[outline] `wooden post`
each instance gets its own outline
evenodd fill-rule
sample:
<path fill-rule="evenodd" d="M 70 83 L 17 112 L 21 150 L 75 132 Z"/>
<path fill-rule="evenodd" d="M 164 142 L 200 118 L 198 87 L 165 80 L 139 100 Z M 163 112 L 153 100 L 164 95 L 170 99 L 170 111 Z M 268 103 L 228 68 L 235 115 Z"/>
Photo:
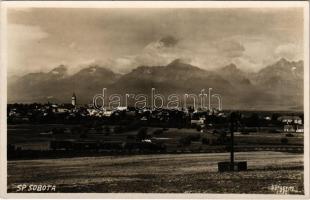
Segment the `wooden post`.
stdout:
<path fill-rule="evenodd" d="M 245 161 L 239 161 L 235 162 L 234 159 L 234 132 L 238 126 L 238 122 L 240 121 L 240 113 L 238 112 L 232 112 L 230 116 L 230 131 L 231 135 L 230 150 L 230 162 L 228 161 L 222 162 L 218 162 L 218 168 L 219 172 L 232 171 L 243 171 L 247 170 L 247 162 Z"/>
<path fill-rule="evenodd" d="M 236 113 L 232 112 L 231 115 L 231 121 L 230 119 L 231 123 L 230 128 L 231 136 L 231 140 L 230 155 L 230 161 L 233 166 L 234 162 L 234 135 L 235 125 L 236 117 Z"/>

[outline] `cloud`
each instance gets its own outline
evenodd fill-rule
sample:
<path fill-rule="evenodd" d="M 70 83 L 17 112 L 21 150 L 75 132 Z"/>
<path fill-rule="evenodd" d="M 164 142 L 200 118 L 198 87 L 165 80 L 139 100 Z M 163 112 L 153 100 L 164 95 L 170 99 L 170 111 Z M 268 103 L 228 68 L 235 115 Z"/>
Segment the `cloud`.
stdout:
<path fill-rule="evenodd" d="M 222 56 L 233 58 L 242 56 L 242 55 L 245 50 L 245 48 L 240 42 L 233 40 L 226 39 L 218 42 L 215 42 L 215 45 L 218 51 L 218 53 L 224 55 Z"/>
<path fill-rule="evenodd" d="M 84 63 L 97 62 L 101 65 L 120 73 L 125 73 L 141 65 L 154 66 L 165 65 L 177 58 L 185 59 L 190 64 L 209 70 L 219 68 L 231 63 L 237 63 L 238 67 L 248 71 L 256 71 L 282 57 L 293 59 L 301 57 L 302 53 L 298 45 L 303 46 L 302 35 L 303 29 L 301 9 L 236 9 L 215 9 L 211 8 L 199 9 L 105 9 L 78 8 L 74 9 L 68 8 L 33 8 L 27 11 L 17 10 L 8 13 L 9 29 L 9 47 L 11 51 L 9 61 L 9 71 L 14 71 L 21 75 L 25 72 L 47 71 L 60 64 L 67 64 L 71 73 L 77 71 Z"/>
<path fill-rule="evenodd" d="M 18 24 L 9 24 L 8 27 L 9 42 L 11 42 L 15 41 L 16 44 L 22 44 L 30 42 L 32 42 L 48 37 L 48 33 L 44 32 L 39 26 L 34 26 Z"/>
<path fill-rule="evenodd" d="M 10 66 L 8 69 L 8 73 L 22 73 L 26 72 L 31 68 L 36 68 L 33 70 L 39 70 L 37 68 L 42 66 L 35 66 L 33 61 L 37 58 L 38 54 L 34 57 L 30 56 L 31 52 L 31 49 L 38 45 L 41 40 L 46 38 L 50 35 L 44 31 L 38 26 L 34 26 L 18 24 L 10 24 L 7 26 L 8 44 L 8 53 Z"/>
<path fill-rule="evenodd" d="M 116 58 L 105 61 L 105 66 L 116 66 L 112 69 L 119 73 L 126 73 L 139 66 L 164 66 L 176 59 L 181 59 L 188 63 L 208 70 L 212 70 L 221 67 L 230 63 L 235 59 L 241 57 L 245 49 L 241 43 L 235 40 L 229 39 L 222 39 L 210 42 L 203 42 L 189 38 L 184 38 L 181 40 L 177 40 L 172 36 L 168 36 L 156 40 L 146 45 L 141 51 L 136 54 Z"/>
<path fill-rule="evenodd" d="M 178 39 L 174 38 L 176 37 L 171 36 L 167 36 L 162 38 L 158 41 L 162 44 L 163 44 L 164 47 L 171 47 L 175 46 L 178 42 Z"/>
<path fill-rule="evenodd" d="M 231 58 L 231 62 L 235 63 L 238 67 L 239 68 L 245 71 L 249 71 L 251 72 L 258 71 L 264 67 L 265 67 L 270 64 L 276 60 L 276 56 L 275 58 L 274 53 L 275 46 L 277 46 L 277 42 L 271 38 L 267 36 L 237 36 L 232 39 L 239 42 L 238 43 L 242 44 L 243 48 L 242 54 L 238 56 Z"/>
<path fill-rule="evenodd" d="M 302 46 L 291 43 L 286 43 L 288 44 L 279 45 L 275 50 L 275 54 L 277 57 L 286 58 L 290 60 L 297 60 L 302 59 L 302 52 L 303 54 Z"/>
<path fill-rule="evenodd" d="M 69 48 L 71 49 L 75 49 L 76 45 L 76 44 L 77 43 L 73 42 L 69 44 Z"/>
<path fill-rule="evenodd" d="M 191 56 L 190 52 L 188 49 L 179 46 L 179 40 L 174 37 L 170 35 L 168 36 L 162 37 L 146 45 L 142 50 L 135 54 L 130 55 L 126 55 L 119 57 L 103 59 L 98 59 L 90 61 L 86 61 L 87 65 L 96 64 L 104 67 L 109 68 L 115 72 L 123 74 L 129 72 L 133 69 L 139 66 L 163 66 L 168 64 L 172 61 L 178 58 L 181 58 L 189 61 L 189 57 Z"/>
<path fill-rule="evenodd" d="M 168 41 L 163 42 L 162 39 L 152 42 L 144 47 L 141 52 L 137 54 L 134 58 L 134 62 L 138 64 L 139 65 L 146 65 L 153 66 L 164 65 L 171 60 L 176 57 L 181 57 L 183 53 L 183 49 L 178 48 L 175 42 Z"/>
<path fill-rule="evenodd" d="M 258 70 L 262 68 L 265 67 L 262 63 L 258 62 L 257 62 L 254 60 L 250 58 L 252 57 L 240 57 L 233 59 L 232 62 L 233 63 L 237 65 L 239 69 L 246 71 L 260 71 Z"/>
<path fill-rule="evenodd" d="M 207 70 L 214 70 L 234 62 L 240 69 L 247 71 L 257 71 L 269 64 L 275 60 L 273 53 L 274 50 L 272 42 L 268 45 L 262 45 L 266 38 L 247 38 L 243 37 L 242 39 L 236 37 L 214 40 L 210 42 L 208 41 L 193 40 L 192 38 L 184 38 L 181 40 L 177 40 L 170 36 L 165 38 L 165 44 L 163 44 L 163 38 L 158 39 L 146 45 L 141 51 L 136 54 L 116 58 L 105 61 L 105 66 L 116 66 L 112 69 L 119 73 L 126 73 L 139 66 L 164 66 L 176 59 L 181 59 L 188 63 Z"/>

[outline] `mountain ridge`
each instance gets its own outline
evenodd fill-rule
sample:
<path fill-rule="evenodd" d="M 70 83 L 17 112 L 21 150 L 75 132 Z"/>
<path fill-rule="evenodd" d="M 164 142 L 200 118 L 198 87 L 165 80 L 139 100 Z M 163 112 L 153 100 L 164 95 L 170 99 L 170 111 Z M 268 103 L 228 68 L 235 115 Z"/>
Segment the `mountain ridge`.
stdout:
<path fill-rule="evenodd" d="M 8 102 L 48 102 L 51 96 L 56 103 L 63 102 L 69 102 L 73 91 L 77 94 L 80 103 L 90 103 L 94 95 L 101 92 L 104 87 L 109 89 L 110 93 L 122 93 L 126 92 L 145 93 L 149 93 L 151 88 L 155 88 L 160 92 L 165 95 L 173 93 L 180 94 L 191 92 L 199 94 L 200 90 L 211 88 L 223 96 L 223 107 L 229 108 L 262 107 L 267 106 L 271 108 L 274 106 L 278 106 L 280 101 L 282 107 L 294 107 L 303 105 L 302 99 L 303 93 L 303 61 L 289 61 L 283 58 L 250 75 L 241 70 L 233 63 L 216 70 L 205 70 L 196 66 L 191 65 L 179 59 L 174 60 L 165 66 L 139 66 L 128 73 L 123 75 L 115 73 L 111 70 L 97 65 L 92 65 L 82 69 L 74 74 L 68 75 L 66 66 L 61 65 L 46 73 L 30 73 L 18 78 L 8 84 Z M 256 98 L 252 99 L 255 94 Z"/>

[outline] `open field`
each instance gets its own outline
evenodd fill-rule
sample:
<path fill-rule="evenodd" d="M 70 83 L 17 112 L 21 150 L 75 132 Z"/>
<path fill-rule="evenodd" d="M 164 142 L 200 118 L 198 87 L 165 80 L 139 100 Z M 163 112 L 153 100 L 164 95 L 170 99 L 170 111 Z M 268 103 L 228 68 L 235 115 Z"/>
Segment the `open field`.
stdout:
<path fill-rule="evenodd" d="M 121 143 L 128 142 L 128 137 L 137 136 L 138 130 L 126 131 L 119 133 L 115 133 L 112 131 L 107 135 L 103 130 L 99 131 L 95 131 L 92 129 L 88 129 L 89 132 L 86 138 L 81 138 L 79 134 L 75 134 L 70 131 L 73 127 L 77 128 L 80 126 L 74 125 L 52 124 L 38 125 L 25 124 L 21 125 L 8 125 L 8 144 L 15 145 L 24 149 L 37 150 L 50 150 L 50 141 L 57 140 L 69 140 L 90 141 L 119 142 Z M 152 127 L 147 127 L 147 133 L 150 137 L 152 141 L 159 142 L 165 144 L 167 152 L 183 151 L 198 152 L 196 151 L 208 152 L 211 150 L 219 148 L 223 150 L 223 145 L 210 145 L 202 143 L 202 138 L 206 138 L 210 137 L 211 133 L 201 133 L 195 129 L 185 128 L 180 129 L 176 128 L 170 128 L 164 131 L 159 135 L 155 135 L 154 132 L 158 130 L 162 130 L 162 128 Z M 303 148 L 303 134 L 296 134 L 292 137 L 286 137 L 284 133 L 253 132 L 245 135 L 236 132 L 234 141 L 236 147 L 240 147 L 238 151 L 243 151 L 243 146 L 252 147 L 262 147 L 260 146 L 279 147 L 295 147 L 301 149 Z M 198 140 L 192 142 L 185 147 L 179 147 L 179 140 L 188 136 L 199 136 Z M 66 130 L 63 134 L 45 134 L 50 132 L 55 128 L 62 128 Z M 287 143 L 283 144 L 280 140 L 284 138 L 287 138 Z M 109 127 L 112 129 L 115 127 L 111 126 Z M 244 151 L 247 151 L 246 147 Z"/>
<path fill-rule="evenodd" d="M 217 172 L 217 162 L 222 161 L 226 161 L 230 158 L 228 153 L 197 154 L 180 154 L 174 155 L 170 154 L 150 155 L 116 156 L 51 159 L 30 160 L 8 161 L 8 192 L 16 192 L 16 186 L 19 184 L 52 184 L 57 186 L 56 192 L 115 192 L 174 193 L 182 193 L 186 192 L 197 193 L 278 193 L 271 189 L 273 185 L 280 186 L 287 186 L 295 188 L 293 194 L 302 194 L 304 190 L 303 187 L 303 154 L 297 154 L 278 152 L 262 152 L 239 152 L 235 154 L 238 161 L 248 161 L 248 171 L 228 173 L 229 172 L 221 173 Z"/>

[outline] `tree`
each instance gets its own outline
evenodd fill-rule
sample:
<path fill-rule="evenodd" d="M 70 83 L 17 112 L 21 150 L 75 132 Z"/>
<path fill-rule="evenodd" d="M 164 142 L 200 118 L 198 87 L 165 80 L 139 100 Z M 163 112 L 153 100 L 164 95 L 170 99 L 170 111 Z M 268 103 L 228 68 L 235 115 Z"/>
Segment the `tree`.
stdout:
<path fill-rule="evenodd" d="M 162 129 L 158 129 L 154 131 L 153 134 L 154 135 L 159 135 L 163 134 L 163 130 Z"/>
<path fill-rule="evenodd" d="M 80 134 L 82 130 L 81 129 L 80 127 L 72 127 L 71 129 L 71 133 L 74 134 Z"/>
<path fill-rule="evenodd" d="M 60 134 L 64 134 L 64 128 L 54 128 L 52 131 L 52 133 L 56 135 Z"/>
<path fill-rule="evenodd" d="M 118 126 L 114 128 L 114 133 L 122 133 L 124 130 L 125 129 L 121 126 Z"/>
<path fill-rule="evenodd" d="M 139 140 L 143 140 L 147 138 L 147 128 L 144 127 L 140 129 L 137 134 L 137 139 Z"/>
<path fill-rule="evenodd" d="M 284 144 L 288 144 L 288 139 L 286 138 L 281 138 L 281 143 Z"/>
<path fill-rule="evenodd" d="M 191 143 L 191 138 L 187 136 L 188 137 L 184 137 L 179 140 L 179 144 L 182 146 L 189 146 Z"/>
<path fill-rule="evenodd" d="M 96 132 L 99 133 L 97 132 L 101 133 L 103 130 L 103 129 L 101 125 L 97 125 L 95 128 Z"/>
<path fill-rule="evenodd" d="M 204 137 L 204 139 L 203 137 L 201 141 L 202 143 L 203 144 L 209 144 L 210 143 L 209 139 Z"/>
<path fill-rule="evenodd" d="M 104 129 L 105 135 L 109 135 L 111 131 L 110 127 L 109 126 L 105 126 Z"/>

